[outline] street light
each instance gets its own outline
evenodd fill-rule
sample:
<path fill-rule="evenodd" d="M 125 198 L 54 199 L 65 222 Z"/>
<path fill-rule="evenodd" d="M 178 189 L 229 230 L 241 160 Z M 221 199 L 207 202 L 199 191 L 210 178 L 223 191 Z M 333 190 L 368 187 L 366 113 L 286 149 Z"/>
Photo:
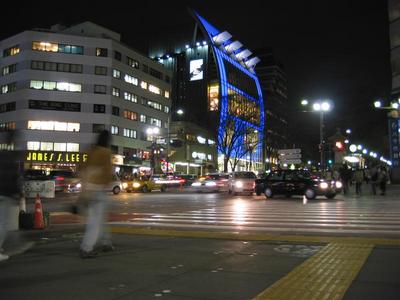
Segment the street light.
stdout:
<path fill-rule="evenodd" d="M 351 129 L 346 129 L 346 134 L 351 134 L 352 130 L 351 132 Z"/>
<path fill-rule="evenodd" d="M 183 109 L 179 109 L 175 112 L 179 115 L 183 115 L 184 113 Z"/>
<path fill-rule="evenodd" d="M 329 101 L 317 101 L 312 103 L 312 110 L 316 112 L 319 112 L 320 116 L 320 143 L 319 147 L 320 151 L 320 164 L 322 169 L 324 166 L 324 149 L 323 145 L 324 143 L 323 133 L 323 129 L 324 125 L 323 126 L 324 117 L 324 113 L 325 113 L 331 110 L 331 105 Z M 303 99 L 305 100 L 300 101 L 303 106 L 307 106 L 309 104 L 308 100 Z"/>

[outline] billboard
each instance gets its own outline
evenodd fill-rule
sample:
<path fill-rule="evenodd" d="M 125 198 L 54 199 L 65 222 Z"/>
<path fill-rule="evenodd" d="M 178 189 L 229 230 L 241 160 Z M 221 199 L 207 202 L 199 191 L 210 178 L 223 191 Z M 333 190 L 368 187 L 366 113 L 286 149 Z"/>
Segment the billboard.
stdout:
<path fill-rule="evenodd" d="M 202 80 L 203 78 L 203 59 L 197 59 L 195 60 L 191 60 L 190 63 L 190 81 Z"/>

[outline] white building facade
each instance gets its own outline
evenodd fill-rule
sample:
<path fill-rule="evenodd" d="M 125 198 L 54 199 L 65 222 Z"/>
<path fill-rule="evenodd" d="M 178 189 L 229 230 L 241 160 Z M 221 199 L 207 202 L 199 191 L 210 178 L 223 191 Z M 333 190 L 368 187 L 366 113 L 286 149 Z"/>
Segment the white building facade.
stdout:
<path fill-rule="evenodd" d="M 148 128 L 158 127 L 161 135 L 166 135 L 170 111 L 171 72 L 167 70 L 160 64 L 121 43 L 119 34 L 92 23 L 86 22 L 69 28 L 61 28 L 53 27 L 50 31 L 40 30 L 25 31 L 0 42 L 0 49 L 2 56 L 0 60 L 0 148 L 11 147 L 4 142 L 5 131 L 18 129 L 20 133 L 16 147 L 25 151 L 25 168 L 53 169 L 58 168 L 79 168 L 79 164 L 87 159 L 86 150 L 95 141 L 96 133 L 104 129 L 109 130 L 113 135 L 112 146 L 116 164 L 140 167 L 149 167 L 151 142 L 154 137 L 146 133 Z"/>

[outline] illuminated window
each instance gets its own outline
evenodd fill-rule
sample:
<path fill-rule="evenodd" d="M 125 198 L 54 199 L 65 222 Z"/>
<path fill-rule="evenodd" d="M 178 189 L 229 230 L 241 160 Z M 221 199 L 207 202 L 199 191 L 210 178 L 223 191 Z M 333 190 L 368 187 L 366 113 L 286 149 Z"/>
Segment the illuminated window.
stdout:
<path fill-rule="evenodd" d="M 209 86 L 208 96 L 209 106 L 209 111 L 218 111 L 219 107 L 219 86 L 216 84 Z"/>
<path fill-rule="evenodd" d="M 150 118 L 150 124 L 154 125 L 158 127 L 161 127 L 162 125 L 162 124 L 161 120 L 154 118 Z"/>
<path fill-rule="evenodd" d="M 65 152 L 67 151 L 66 143 L 54 143 L 54 151 Z"/>
<path fill-rule="evenodd" d="M 38 141 L 28 141 L 27 144 L 27 150 L 39 150 L 40 148 L 40 142 Z"/>
<path fill-rule="evenodd" d="M 55 43 L 34 41 L 32 44 L 32 50 L 42 51 L 51 52 L 58 52 L 58 44 Z"/>
<path fill-rule="evenodd" d="M 166 90 L 165 90 L 164 94 L 165 98 L 169 99 L 170 97 L 170 92 Z"/>
<path fill-rule="evenodd" d="M 169 113 L 170 110 L 168 106 L 164 106 L 164 111 L 165 113 Z"/>
<path fill-rule="evenodd" d="M 11 47 L 3 50 L 3 57 L 12 56 L 13 56 L 19 53 L 20 51 L 20 49 L 18 45 Z"/>
<path fill-rule="evenodd" d="M 16 82 L 5 85 L 1 86 L 1 93 L 3 94 L 10 93 L 16 91 L 16 83 L 14 83 Z"/>
<path fill-rule="evenodd" d="M 160 110 L 162 110 L 162 105 L 159 103 L 154 101 L 148 100 L 147 101 L 147 105 L 152 108 L 158 110 L 162 111 Z"/>
<path fill-rule="evenodd" d="M 67 152 L 79 152 L 79 144 L 77 143 L 67 143 Z"/>
<path fill-rule="evenodd" d="M 40 145 L 40 150 L 43 151 L 53 151 L 53 143 L 51 142 L 41 142 Z"/>
<path fill-rule="evenodd" d="M 124 99 L 131 102 L 137 103 L 137 95 L 127 92 L 124 92 Z"/>
<path fill-rule="evenodd" d="M 0 132 L 9 131 L 15 130 L 16 128 L 16 123 L 14 122 L 7 122 L 3 123 L 0 123 Z"/>
<path fill-rule="evenodd" d="M 67 131 L 78 132 L 80 131 L 80 123 L 67 123 Z"/>
<path fill-rule="evenodd" d="M 66 82 L 57 82 L 57 90 L 62 91 L 79 92 L 81 92 L 81 84 L 70 83 Z"/>
<path fill-rule="evenodd" d="M 137 138 L 137 134 L 136 130 L 135 130 L 124 128 L 123 131 L 123 136 L 126 137 L 130 138 L 135 139 Z"/>
<path fill-rule="evenodd" d="M 108 55 L 108 49 L 106 48 L 96 48 L 96 56 L 101 57 L 107 57 Z"/>
<path fill-rule="evenodd" d="M 113 87 L 112 90 L 112 95 L 116 97 L 120 97 L 120 89 L 115 87 Z"/>
<path fill-rule="evenodd" d="M 125 74 L 124 79 L 125 82 L 132 84 L 137 86 L 138 84 L 138 79 L 134 77 L 127 74 Z"/>
<path fill-rule="evenodd" d="M 11 64 L 13 65 L 6 66 L 2 68 L 2 74 L 3 76 L 16 72 L 16 68 L 17 64 Z"/>
<path fill-rule="evenodd" d="M 129 57 L 127 57 L 127 65 L 128 65 L 134 68 L 138 69 L 139 67 L 139 62 Z"/>
<path fill-rule="evenodd" d="M 148 87 L 148 83 L 144 81 L 141 81 L 140 85 L 142 89 L 147 89 Z"/>
<path fill-rule="evenodd" d="M 123 114 L 124 118 L 135 121 L 137 121 L 137 113 L 129 110 L 124 110 Z"/>
<path fill-rule="evenodd" d="M 142 115 L 141 113 L 140 118 L 140 122 L 145 123 L 146 123 L 147 118 L 146 115 Z"/>
<path fill-rule="evenodd" d="M 121 72 L 119 70 L 115 69 L 113 69 L 113 77 L 119 79 L 121 78 Z"/>
<path fill-rule="evenodd" d="M 119 133 L 119 127 L 117 126 L 112 125 L 111 128 L 111 134 L 114 135 L 118 135 Z"/>
<path fill-rule="evenodd" d="M 157 87 L 151 84 L 149 84 L 148 89 L 150 92 L 160 95 L 158 94 L 161 94 L 161 92 L 160 88 Z"/>
<path fill-rule="evenodd" d="M 56 88 L 56 82 L 48 81 L 44 81 L 43 84 L 43 89 L 48 90 L 55 90 Z"/>
<path fill-rule="evenodd" d="M 57 131 L 67 131 L 68 123 L 64 122 L 54 122 L 54 130 Z"/>

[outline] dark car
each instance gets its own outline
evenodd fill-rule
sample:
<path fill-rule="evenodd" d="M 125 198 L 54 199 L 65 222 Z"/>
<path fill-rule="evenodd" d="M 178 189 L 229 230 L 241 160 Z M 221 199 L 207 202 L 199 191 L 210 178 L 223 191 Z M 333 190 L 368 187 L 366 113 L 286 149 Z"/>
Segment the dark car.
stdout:
<path fill-rule="evenodd" d="M 257 179 L 255 188 L 257 196 L 264 193 L 267 198 L 271 198 L 275 195 L 284 195 L 288 196 L 295 195 L 305 195 L 307 199 L 313 199 L 317 196 L 324 196 L 330 199 L 334 198 L 336 194 L 341 192 L 342 184 L 340 181 L 327 181 L 311 175 L 309 171 L 305 170 L 278 170 L 272 172 L 263 179 Z"/>

